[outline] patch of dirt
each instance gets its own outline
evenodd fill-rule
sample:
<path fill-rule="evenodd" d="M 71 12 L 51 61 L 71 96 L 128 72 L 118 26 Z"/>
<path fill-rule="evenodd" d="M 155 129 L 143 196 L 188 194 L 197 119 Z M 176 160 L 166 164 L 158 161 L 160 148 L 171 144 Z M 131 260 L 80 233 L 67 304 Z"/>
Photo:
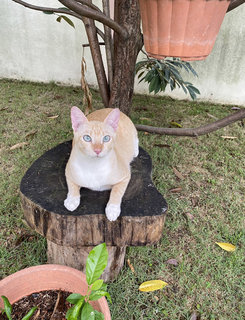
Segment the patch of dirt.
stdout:
<path fill-rule="evenodd" d="M 13 304 L 12 319 L 15 320 L 20 320 L 29 312 L 31 308 L 37 306 L 37 309 L 34 314 L 31 318 L 31 320 L 61 320 L 65 320 L 65 316 L 68 309 L 72 306 L 66 299 L 70 294 L 69 292 L 60 291 L 56 290 L 46 290 L 48 291 L 43 291 L 31 294 L 31 295 L 24 297 L 15 303 Z M 1 316 L 1 320 L 8 320 L 5 314 Z"/>

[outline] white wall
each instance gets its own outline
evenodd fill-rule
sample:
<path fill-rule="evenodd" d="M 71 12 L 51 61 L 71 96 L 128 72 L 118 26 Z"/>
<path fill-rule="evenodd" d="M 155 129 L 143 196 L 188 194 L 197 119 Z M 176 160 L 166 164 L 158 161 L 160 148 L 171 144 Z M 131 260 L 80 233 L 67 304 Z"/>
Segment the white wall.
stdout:
<path fill-rule="evenodd" d="M 1 0 L 0 7 L 0 77 L 48 82 L 53 81 L 67 84 L 80 85 L 80 67 L 82 52 L 82 44 L 87 43 L 83 24 L 75 18 L 71 17 L 76 26 L 75 30 L 64 21 L 57 23 L 55 15 L 46 15 L 41 12 L 30 10 L 9 0 Z M 212 53 L 206 60 L 191 63 L 199 75 L 198 79 L 190 76 L 186 78 L 201 90 L 201 100 L 207 100 L 224 103 L 239 104 L 245 104 L 245 6 L 244 4 L 226 15 Z M 86 77 L 90 85 L 96 85 L 96 79 L 91 61 L 89 48 L 85 48 L 85 54 L 88 70 Z M 31 0 L 32 4 L 57 7 L 63 6 L 56 0 Z M 141 93 L 148 93 L 147 85 L 135 85 L 135 91 Z M 173 91 L 170 95 L 177 98 L 187 98 L 181 91 Z"/>

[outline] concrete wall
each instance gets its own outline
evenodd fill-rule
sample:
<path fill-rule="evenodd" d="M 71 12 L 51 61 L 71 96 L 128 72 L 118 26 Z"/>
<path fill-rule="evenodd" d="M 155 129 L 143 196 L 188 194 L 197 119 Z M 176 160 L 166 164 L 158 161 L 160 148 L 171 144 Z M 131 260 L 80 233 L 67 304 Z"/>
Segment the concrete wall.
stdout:
<path fill-rule="evenodd" d="M 76 26 L 75 30 L 64 21 L 60 23 L 56 22 L 56 15 L 46 15 L 41 12 L 30 10 L 9 0 L 1 0 L 0 9 L 0 77 L 48 82 L 53 81 L 65 84 L 80 85 L 80 67 L 82 52 L 82 44 L 87 43 L 83 23 L 71 17 Z M 245 105 L 245 25 L 244 21 L 245 13 L 245 6 L 244 4 L 226 15 L 212 53 L 206 60 L 192 63 L 200 78 L 183 75 L 201 91 L 200 99 L 224 103 Z M 96 79 L 91 61 L 89 48 L 85 48 L 85 54 L 88 70 L 86 77 L 90 85 L 96 85 Z M 46 6 L 61 7 L 60 2 L 53 0 L 32 0 L 31 3 Z M 135 91 L 141 93 L 148 93 L 147 85 L 136 83 Z M 170 95 L 177 98 L 187 98 L 181 91 L 173 91 Z"/>

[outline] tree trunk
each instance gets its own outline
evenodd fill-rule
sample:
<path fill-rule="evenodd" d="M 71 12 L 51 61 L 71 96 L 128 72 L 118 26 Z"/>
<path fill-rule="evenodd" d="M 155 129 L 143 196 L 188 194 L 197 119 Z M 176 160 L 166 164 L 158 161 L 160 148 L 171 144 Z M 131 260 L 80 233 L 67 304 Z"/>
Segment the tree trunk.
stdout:
<path fill-rule="evenodd" d="M 113 74 L 114 74 L 112 87 L 110 95 L 110 99 L 109 106 L 115 108 L 119 108 L 123 113 L 129 114 L 131 108 L 134 85 L 135 65 L 138 54 L 143 45 L 143 41 L 140 28 L 140 14 L 138 0 L 115 0 L 115 20 L 121 25 L 127 29 L 129 33 L 129 37 L 125 40 L 115 32 L 114 39 L 114 67 Z"/>

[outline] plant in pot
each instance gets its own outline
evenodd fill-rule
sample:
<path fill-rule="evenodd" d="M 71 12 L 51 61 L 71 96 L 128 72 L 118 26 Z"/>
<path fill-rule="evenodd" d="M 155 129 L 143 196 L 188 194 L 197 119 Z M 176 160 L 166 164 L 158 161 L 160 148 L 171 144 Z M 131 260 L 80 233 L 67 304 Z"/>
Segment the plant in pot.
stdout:
<path fill-rule="evenodd" d="M 162 59 L 166 57 L 178 57 L 184 60 L 202 60 L 210 54 L 226 12 L 231 0 L 139 0 L 142 22 L 145 49 L 149 55 L 157 59 Z"/>
<path fill-rule="evenodd" d="M 106 301 L 105 296 L 110 300 L 110 296 L 102 279 L 99 279 L 107 264 L 108 254 L 105 243 L 95 247 L 89 254 L 86 263 L 86 275 L 75 269 L 66 266 L 58 265 L 46 265 L 36 266 L 24 269 L 13 274 L 0 281 L 0 295 L 5 297 L 0 300 L 0 307 L 4 309 L 2 311 L 8 317 L 6 318 L 11 320 L 12 304 L 24 297 L 46 290 L 56 290 L 70 292 L 74 292 L 68 296 L 67 301 L 73 305 L 66 313 L 66 320 L 89 319 L 94 320 L 111 319 L 108 305 Z M 30 310 L 26 316 L 29 314 L 29 318 L 21 318 L 25 320 L 30 318 L 34 312 L 40 309 Z"/>

